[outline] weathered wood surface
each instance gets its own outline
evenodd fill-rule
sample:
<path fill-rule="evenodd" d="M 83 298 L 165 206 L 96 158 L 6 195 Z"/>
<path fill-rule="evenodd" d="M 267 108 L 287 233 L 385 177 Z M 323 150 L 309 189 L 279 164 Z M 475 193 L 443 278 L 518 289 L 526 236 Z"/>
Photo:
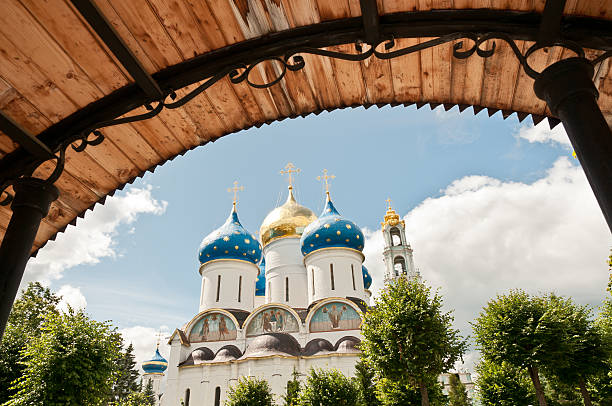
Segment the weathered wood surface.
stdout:
<path fill-rule="evenodd" d="M 496 54 L 487 60 L 475 56 L 461 61 L 452 57 L 452 43 L 387 61 L 374 58 L 358 63 L 305 55 L 306 67 L 299 72 L 289 72 L 279 84 L 267 89 L 254 89 L 245 84 L 233 85 L 226 77 L 181 109 L 167 111 L 148 121 L 104 129 L 106 141 L 81 153 L 68 150 L 66 170 L 57 183 L 62 195 L 53 205 L 36 238 L 34 251 L 97 202 L 143 173 L 192 148 L 236 131 L 287 117 L 305 116 L 319 111 L 366 104 L 444 104 L 445 108 L 458 104 L 462 110 L 469 105 L 488 107 L 490 115 L 499 110 L 506 116 L 515 110 L 523 120 L 527 114 L 535 114 L 537 120 L 548 113 L 545 104 L 533 95 L 533 81 L 523 71 L 507 45 L 499 41 Z M 78 110 L 134 81 L 68 0 L 3 0 L 0 16 L 0 108 L 34 135 Z M 95 0 L 97 5 L 147 71 L 151 74 L 196 56 L 245 40 L 288 29 L 337 19 L 360 16 L 359 0 Z M 542 12 L 545 0 L 377 0 L 380 14 L 410 11 L 487 8 Z M 589 1 L 567 0 L 564 14 L 612 19 L 612 1 Z M 600 93 L 600 104 L 605 113 L 612 116 L 612 75 L 607 61 L 597 69 L 596 80 Z M 571 56 L 569 52 L 552 49 L 538 52 L 529 60 L 539 70 L 559 59 Z M 275 62 L 263 62 L 252 71 L 251 79 L 258 83 L 268 82 L 279 74 L 280 68 Z M 18 146 L 0 132 L 0 158 Z M 0 237 L 10 219 L 10 208 L 0 206 Z M 424 42 L 427 38 L 397 39 L 397 48 Z M 48 162 L 38 169 L 36 176 L 49 176 L 54 166 Z M 352 43 L 332 48 L 345 52 L 355 52 Z M 179 97 L 199 85 L 194 84 L 177 91 Z M 530 44 L 519 42 L 525 50 Z"/>

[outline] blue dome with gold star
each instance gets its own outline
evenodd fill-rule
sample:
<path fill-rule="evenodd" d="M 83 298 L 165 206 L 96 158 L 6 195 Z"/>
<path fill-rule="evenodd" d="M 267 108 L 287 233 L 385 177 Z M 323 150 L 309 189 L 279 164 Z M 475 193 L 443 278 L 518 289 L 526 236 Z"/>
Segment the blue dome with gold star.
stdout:
<path fill-rule="evenodd" d="M 142 368 L 145 373 L 156 373 L 160 374 L 164 372 L 167 368 L 168 364 L 167 360 L 159 353 L 159 349 L 157 347 L 155 354 L 152 359 L 142 362 Z"/>
<path fill-rule="evenodd" d="M 265 257 L 263 257 L 261 262 L 259 266 L 260 270 L 256 280 L 255 291 L 255 296 L 265 296 L 266 279 L 265 278 Z"/>
<path fill-rule="evenodd" d="M 368 270 L 365 266 L 362 266 L 362 272 L 364 287 L 365 289 L 369 289 L 372 283 L 372 278 Z"/>
<path fill-rule="evenodd" d="M 340 215 L 334 206 L 328 194 L 326 204 L 322 213 L 319 218 L 306 227 L 301 238 L 301 249 L 304 256 L 317 250 L 325 248 L 347 248 L 362 251 L 364 244 L 364 237 L 362 232 L 356 224 Z"/>
<path fill-rule="evenodd" d="M 199 255 L 199 260 L 202 265 L 211 261 L 225 259 L 243 260 L 254 264 L 258 264 L 261 258 L 261 246 L 258 240 L 243 227 L 240 222 L 234 205 L 229 217 L 222 226 L 205 237 L 200 246 Z"/>

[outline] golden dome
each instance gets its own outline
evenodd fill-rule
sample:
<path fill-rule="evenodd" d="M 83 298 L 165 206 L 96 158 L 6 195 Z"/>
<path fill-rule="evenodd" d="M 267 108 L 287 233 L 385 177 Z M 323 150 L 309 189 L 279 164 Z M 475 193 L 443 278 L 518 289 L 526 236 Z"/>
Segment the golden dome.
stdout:
<path fill-rule="evenodd" d="M 318 218 L 310 209 L 297 203 L 293 195 L 292 187 L 289 187 L 289 194 L 286 202 L 281 206 L 276 208 L 269 213 L 264 220 L 261 226 L 260 231 L 262 246 L 268 245 L 268 243 L 277 239 L 289 237 L 300 237 L 303 232 L 305 227 Z"/>

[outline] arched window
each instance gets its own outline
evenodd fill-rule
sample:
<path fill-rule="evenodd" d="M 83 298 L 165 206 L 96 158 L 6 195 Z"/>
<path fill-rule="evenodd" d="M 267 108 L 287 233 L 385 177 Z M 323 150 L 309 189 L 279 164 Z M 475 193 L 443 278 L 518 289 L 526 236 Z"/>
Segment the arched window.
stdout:
<path fill-rule="evenodd" d="M 185 391 L 184 406 L 189 406 L 190 402 L 190 390 L 188 387 Z"/>
<path fill-rule="evenodd" d="M 289 281 L 288 277 L 286 277 L 285 282 L 285 298 L 286 302 L 289 302 Z"/>
<path fill-rule="evenodd" d="M 402 257 L 397 256 L 394 260 L 394 268 L 395 276 L 405 275 L 406 273 L 406 266 L 405 259 Z"/>
<path fill-rule="evenodd" d="M 391 240 L 392 246 L 397 246 L 402 245 L 401 236 L 400 231 L 395 227 L 394 227 L 390 230 Z"/>
<path fill-rule="evenodd" d="M 354 271 L 354 266 L 355 265 L 351 264 L 351 272 L 352 280 L 353 290 L 356 290 L 355 278 Z"/>
<path fill-rule="evenodd" d="M 242 276 L 239 276 L 239 280 L 238 293 L 238 302 L 241 302 L 241 292 L 242 280 Z"/>
<path fill-rule="evenodd" d="M 334 273 L 333 264 L 330 264 L 330 268 L 331 286 L 331 290 L 335 290 L 335 286 Z"/>
<path fill-rule="evenodd" d="M 215 390 L 215 395 L 214 406 L 220 406 L 221 389 L 218 385 Z"/>
<path fill-rule="evenodd" d="M 217 285 L 216 298 L 216 302 L 219 302 L 220 296 L 220 289 L 221 279 L 221 275 L 218 275 Z"/>
<path fill-rule="evenodd" d="M 313 296 L 315 293 L 315 279 L 314 268 L 311 269 L 312 281 L 312 290 Z"/>

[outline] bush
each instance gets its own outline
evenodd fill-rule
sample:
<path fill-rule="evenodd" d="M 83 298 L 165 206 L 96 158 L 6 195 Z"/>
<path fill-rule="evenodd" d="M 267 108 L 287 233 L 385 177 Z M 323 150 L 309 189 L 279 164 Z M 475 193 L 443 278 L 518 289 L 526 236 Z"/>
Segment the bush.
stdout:
<path fill-rule="evenodd" d="M 229 388 L 228 399 L 224 402 L 225 406 L 273 406 L 273 398 L 269 384 L 265 381 L 266 380 L 248 377 L 241 377 L 236 384 Z"/>
<path fill-rule="evenodd" d="M 310 373 L 300 393 L 298 404 L 301 406 L 358 406 L 358 390 L 356 384 L 351 380 L 335 369 L 330 370 L 316 369 L 311 369 Z"/>

